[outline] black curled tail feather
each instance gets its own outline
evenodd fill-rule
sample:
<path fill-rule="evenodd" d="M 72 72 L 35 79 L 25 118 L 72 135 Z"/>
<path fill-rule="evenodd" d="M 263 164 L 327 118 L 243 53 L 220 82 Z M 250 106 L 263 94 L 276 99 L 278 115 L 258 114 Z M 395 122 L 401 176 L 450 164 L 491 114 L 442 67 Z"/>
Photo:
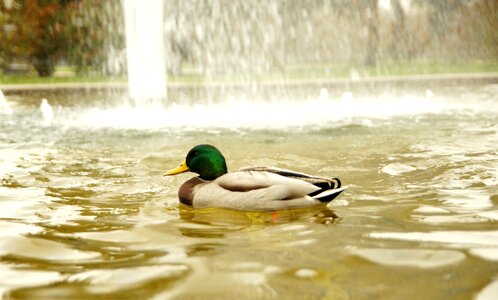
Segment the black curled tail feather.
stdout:
<path fill-rule="evenodd" d="M 345 188 L 340 189 L 342 184 L 339 178 L 331 178 L 330 180 L 323 182 L 314 183 L 315 187 L 316 186 L 321 188 L 317 191 L 313 192 L 307 195 L 323 203 L 327 203 L 331 201 L 337 197 Z"/>
<path fill-rule="evenodd" d="M 335 183 L 334 187 L 333 187 L 334 189 L 339 188 L 343 185 L 342 184 L 339 178 L 335 178 L 335 177 L 330 180 Z"/>
<path fill-rule="evenodd" d="M 331 179 L 314 182 L 307 181 L 309 182 L 320 188 L 321 189 L 317 191 L 310 194 L 308 195 L 312 196 L 320 193 L 326 190 L 335 189 L 340 188 L 342 184 L 339 178 L 331 178 Z"/>

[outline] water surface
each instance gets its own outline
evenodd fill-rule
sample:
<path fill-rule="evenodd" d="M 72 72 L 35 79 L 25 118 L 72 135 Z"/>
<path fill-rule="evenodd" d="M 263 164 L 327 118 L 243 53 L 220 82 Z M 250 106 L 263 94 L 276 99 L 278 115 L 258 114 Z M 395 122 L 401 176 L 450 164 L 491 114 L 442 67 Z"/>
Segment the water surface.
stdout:
<path fill-rule="evenodd" d="M 193 105 L 174 104 L 166 107 L 140 108 L 106 104 L 106 95 L 47 95 L 55 117 L 47 125 L 39 109 L 39 96 L 7 96 L 13 114 L 0 113 L 0 293 L 10 299 L 79 299 L 101 297 L 108 299 L 150 298 L 155 299 L 356 299 L 360 298 L 415 299 L 490 299 L 498 293 L 498 88 L 495 84 L 376 95 L 329 94 L 323 90 L 298 101 L 252 101 L 246 98 Z M 178 204 L 176 191 L 189 174 L 163 178 L 163 171 L 178 165 L 192 145 L 210 143 L 221 149 L 231 170 L 256 165 L 282 167 L 323 176 L 339 176 L 350 188 L 330 204 L 312 209 L 274 212 L 241 212 L 218 209 L 194 209 Z"/>

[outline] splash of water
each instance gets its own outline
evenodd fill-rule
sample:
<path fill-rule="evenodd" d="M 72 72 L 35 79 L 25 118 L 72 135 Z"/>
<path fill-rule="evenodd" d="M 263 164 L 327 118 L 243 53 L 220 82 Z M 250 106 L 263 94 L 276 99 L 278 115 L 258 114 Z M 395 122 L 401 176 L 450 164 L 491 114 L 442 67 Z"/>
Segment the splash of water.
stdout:
<path fill-rule="evenodd" d="M 374 124 L 375 120 L 389 118 L 395 116 L 404 116 L 437 113 L 454 108 L 454 106 L 446 103 L 441 99 L 437 99 L 420 96 L 406 96 L 401 98 L 393 96 L 365 97 L 353 97 L 352 92 L 347 92 L 339 97 L 331 97 L 326 89 L 321 89 L 316 97 L 311 97 L 307 99 L 295 99 L 283 98 L 273 101 L 250 99 L 246 96 L 230 97 L 220 102 L 191 104 L 185 103 L 172 103 L 165 107 L 139 107 L 128 105 L 124 105 L 112 108 L 91 108 L 82 114 L 78 113 L 78 118 L 67 122 L 76 126 L 148 129 L 159 128 L 232 128 L 262 129 L 266 128 L 281 129 L 292 127 L 337 125 L 354 124 L 369 126 Z"/>
<path fill-rule="evenodd" d="M 149 0 L 145 1 L 133 0 L 123 0 L 125 19 L 127 59 L 129 94 L 138 106 L 150 99 L 162 99 L 166 98 L 166 80 L 163 29 L 163 0 Z"/>
<path fill-rule="evenodd" d="M 43 123 L 45 127 L 51 126 L 53 122 L 54 115 L 52 106 L 49 104 L 47 99 L 43 98 L 41 100 L 40 109 L 43 119 L 44 122 Z"/>
<path fill-rule="evenodd" d="M 1 89 L 0 91 L 0 113 L 11 114 L 13 113 L 13 111 L 6 99 Z"/>

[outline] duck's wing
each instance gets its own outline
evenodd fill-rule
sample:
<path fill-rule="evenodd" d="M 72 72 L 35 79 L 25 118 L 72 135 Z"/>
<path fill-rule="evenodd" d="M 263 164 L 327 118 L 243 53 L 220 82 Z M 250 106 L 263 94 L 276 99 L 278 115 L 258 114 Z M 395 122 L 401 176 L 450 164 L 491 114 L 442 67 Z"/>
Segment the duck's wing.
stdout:
<path fill-rule="evenodd" d="M 277 174 L 288 178 L 292 178 L 304 181 L 312 184 L 318 187 L 323 190 L 330 189 L 337 189 L 341 187 L 342 183 L 338 178 L 330 178 L 315 176 L 303 173 L 293 171 L 285 169 L 273 167 L 254 167 L 250 168 L 245 168 L 238 171 L 253 172 L 267 172 Z"/>
<path fill-rule="evenodd" d="M 336 198 L 339 194 L 348 187 L 341 187 L 342 184 L 339 178 L 330 178 L 315 176 L 307 174 L 279 168 L 271 167 L 253 167 L 239 170 L 239 172 L 247 172 L 251 173 L 264 172 L 269 173 L 276 174 L 289 179 L 294 179 L 314 185 L 318 189 L 305 195 L 321 202 L 329 202 Z"/>
<path fill-rule="evenodd" d="M 264 189 L 277 186 L 281 187 L 284 195 L 278 200 L 285 200 L 304 196 L 318 191 L 321 189 L 312 183 L 295 178 L 283 176 L 277 173 L 257 170 L 241 170 L 232 173 L 228 173 L 216 179 L 214 182 L 222 188 L 232 192 L 247 192 Z"/>

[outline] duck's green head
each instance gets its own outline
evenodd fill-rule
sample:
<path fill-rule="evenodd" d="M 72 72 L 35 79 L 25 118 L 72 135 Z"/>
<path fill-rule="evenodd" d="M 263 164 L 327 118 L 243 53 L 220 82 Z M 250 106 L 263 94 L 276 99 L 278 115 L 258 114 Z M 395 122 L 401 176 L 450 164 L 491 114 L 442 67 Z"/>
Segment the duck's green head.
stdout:
<path fill-rule="evenodd" d="M 189 171 L 199 174 L 201 179 L 208 180 L 213 180 L 227 173 L 227 168 L 225 159 L 221 152 L 214 146 L 206 144 L 197 145 L 188 152 L 186 159 L 180 166 L 165 173 L 165 176 L 178 174 Z"/>

